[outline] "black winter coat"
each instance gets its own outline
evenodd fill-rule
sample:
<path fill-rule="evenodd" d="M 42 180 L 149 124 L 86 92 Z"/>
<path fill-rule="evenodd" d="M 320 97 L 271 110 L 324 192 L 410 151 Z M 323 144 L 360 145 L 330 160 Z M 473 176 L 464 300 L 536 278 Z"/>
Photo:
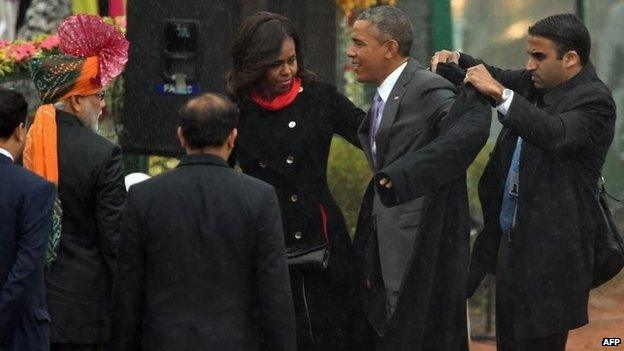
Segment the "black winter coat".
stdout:
<path fill-rule="evenodd" d="M 476 239 L 471 262 L 471 290 L 475 290 L 485 272 L 495 273 L 498 248 L 502 235 L 499 223 L 504 186 L 518 136 L 524 139 L 520 160 L 519 187 L 516 221 L 511 237 L 511 270 L 518 298 L 517 304 L 513 306 L 516 338 L 536 338 L 574 329 L 587 323 L 587 306 L 592 277 L 594 235 L 602 218 L 597 197 L 598 183 L 603 163 L 614 133 L 615 105 L 609 90 L 598 78 L 590 62 L 574 77 L 544 94 L 534 88 L 529 72 L 524 70 L 502 70 L 490 66 L 486 66 L 496 79 L 515 93 L 507 114 L 499 117 L 503 127 L 479 184 L 479 194 L 484 214 L 484 229 Z M 460 67 L 470 67 L 482 62 L 461 53 Z M 543 101 L 538 108 L 535 104 L 540 97 Z"/>
<path fill-rule="evenodd" d="M 289 253 L 300 252 L 326 243 L 330 245 L 329 268 L 324 272 L 301 272 L 290 269 L 291 282 L 297 318 L 299 348 L 315 339 L 324 339 L 321 335 L 334 334 L 335 338 L 349 332 L 353 314 L 351 305 L 356 303 L 353 296 L 354 262 L 352 247 L 343 216 L 328 187 L 326 175 L 328 158 L 332 137 L 337 133 L 358 148 L 357 129 L 365 113 L 336 91 L 335 86 L 325 83 L 312 82 L 303 84 L 303 89 L 292 104 L 278 111 L 269 111 L 252 102 L 240 104 L 241 115 L 237 145 L 231 158 L 237 160 L 243 172 L 275 186 L 282 213 L 286 248 Z"/>
<path fill-rule="evenodd" d="M 126 193 L 124 184 L 122 158 L 120 148 L 87 128 L 83 127 L 75 116 L 57 110 L 57 117 L 59 180 L 58 190 L 63 211 L 61 240 L 57 259 L 46 273 L 45 280 L 48 306 L 52 321 L 50 331 L 50 341 L 61 343 L 104 343 L 108 341 L 110 324 L 109 305 L 119 230 Z"/>

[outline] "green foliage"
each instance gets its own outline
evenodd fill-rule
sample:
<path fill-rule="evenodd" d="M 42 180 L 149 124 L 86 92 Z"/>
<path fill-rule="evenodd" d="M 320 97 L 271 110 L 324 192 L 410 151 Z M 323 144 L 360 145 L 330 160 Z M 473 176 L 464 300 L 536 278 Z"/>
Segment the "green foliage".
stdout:
<path fill-rule="evenodd" d="M 356 148 L 340 137 L 334 137 L 332 143 L 329 157 L 327 174 L 329 186 L 339 206 L 342 210 L 345 217 L 350 234 L 353 235 L 355 228 L 363 194 L 372 176 L 372 173 L 369 167 L 362 151 Z"/>
<path fill-rule="evenodd" d="M 471 217 L 478 222 L 482 224 L 482 218 L 483 216 L 480 202 L 478 196 L 478 183 L 480 178 L 489 159 L 489 156 L 493 149 L 494 145 L 494 140 L 490 140 L 482 149 L 473 162 L 467 171 L 467 184 L 469 200 L 469 205 Z"/>
<path fill-rule="evenodd" d="M 149 156 L 149 168 L 148 175 L 154 176 L 177 167 L 179 161 L 177 158 L 173 158 L 158 156 Z"/>

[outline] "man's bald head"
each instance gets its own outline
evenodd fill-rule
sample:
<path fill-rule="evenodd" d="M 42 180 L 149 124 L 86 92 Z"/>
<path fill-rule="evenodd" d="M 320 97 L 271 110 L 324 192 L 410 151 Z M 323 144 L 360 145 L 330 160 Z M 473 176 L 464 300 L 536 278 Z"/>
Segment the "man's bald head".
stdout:
<path fill-rule="evenodd" d="M 237 127 L 239 120 L 239 109 L 230 99 L 223 95 L 210 93 L 205 93 L 188 101 L 180 110 L 181 119 L 180 124 L 181 132 L 189 148 L 200 149 L 207 147 L 219 147 L 223 146 L 233 129 Z"/>

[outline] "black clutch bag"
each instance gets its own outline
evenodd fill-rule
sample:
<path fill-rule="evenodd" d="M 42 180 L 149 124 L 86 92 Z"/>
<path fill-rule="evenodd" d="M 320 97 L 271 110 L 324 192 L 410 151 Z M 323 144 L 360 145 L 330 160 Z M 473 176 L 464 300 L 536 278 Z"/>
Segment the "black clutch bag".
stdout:
<path fill-rule="evenodd" d="M 595 234 L 594 243 L 594 255 L 592 285 L 593 289 L 607 282 L 620 272 L 624 266 L 624 239 L 616 226 L 607 202 L 604 181 L 601 179 L 599 186 L 599 201 L 602 217 Z"/>
<path fill-rule="evenodd" d="M 305 270 L 322 270 L 327 268 L 328 266 L 330 250 L 328 244 L 324 244 L 319 246 L 303 249 L 305 250 L 299 250 L 287 252 L 287 257 L 289 268 L 293 268 Z"/>

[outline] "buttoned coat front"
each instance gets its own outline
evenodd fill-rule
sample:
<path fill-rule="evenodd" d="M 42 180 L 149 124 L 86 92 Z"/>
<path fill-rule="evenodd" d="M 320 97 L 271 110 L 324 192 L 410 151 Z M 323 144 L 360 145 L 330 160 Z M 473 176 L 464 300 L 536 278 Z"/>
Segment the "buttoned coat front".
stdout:
<path fill-rule="evenodd" d="M 354 294 L 355 263 L 351 242 L 343 216 L 330 191 L 327 182 L 327 163 L 333 135 L 338 135 L 359 148 L 357 129 L 365 113 L 356 107 L 331 84 L 320 82 L 304 82 L 301 91 L 291 105 L 276 111 L 265 110 L 253 102 L 239 103 L 241 112 L 237 144 L 230 162 L 237 161 L 243 172 L 274 185 L 282 213 L 286 248 L 289 254 L 304 252 L 328 244 L 330 248 L 328 267 L 325 271 L 302 271 L 292 267 L 290 271 L 294 303 L 297 314 L 298 338 L 300 346 L 320 342 L 326 348 L 344 347 L 341 340 L 350 339 L 356 343 L 358 338 L 352 330 L 354 312 L 352 305 L 357 303 Z"/>

